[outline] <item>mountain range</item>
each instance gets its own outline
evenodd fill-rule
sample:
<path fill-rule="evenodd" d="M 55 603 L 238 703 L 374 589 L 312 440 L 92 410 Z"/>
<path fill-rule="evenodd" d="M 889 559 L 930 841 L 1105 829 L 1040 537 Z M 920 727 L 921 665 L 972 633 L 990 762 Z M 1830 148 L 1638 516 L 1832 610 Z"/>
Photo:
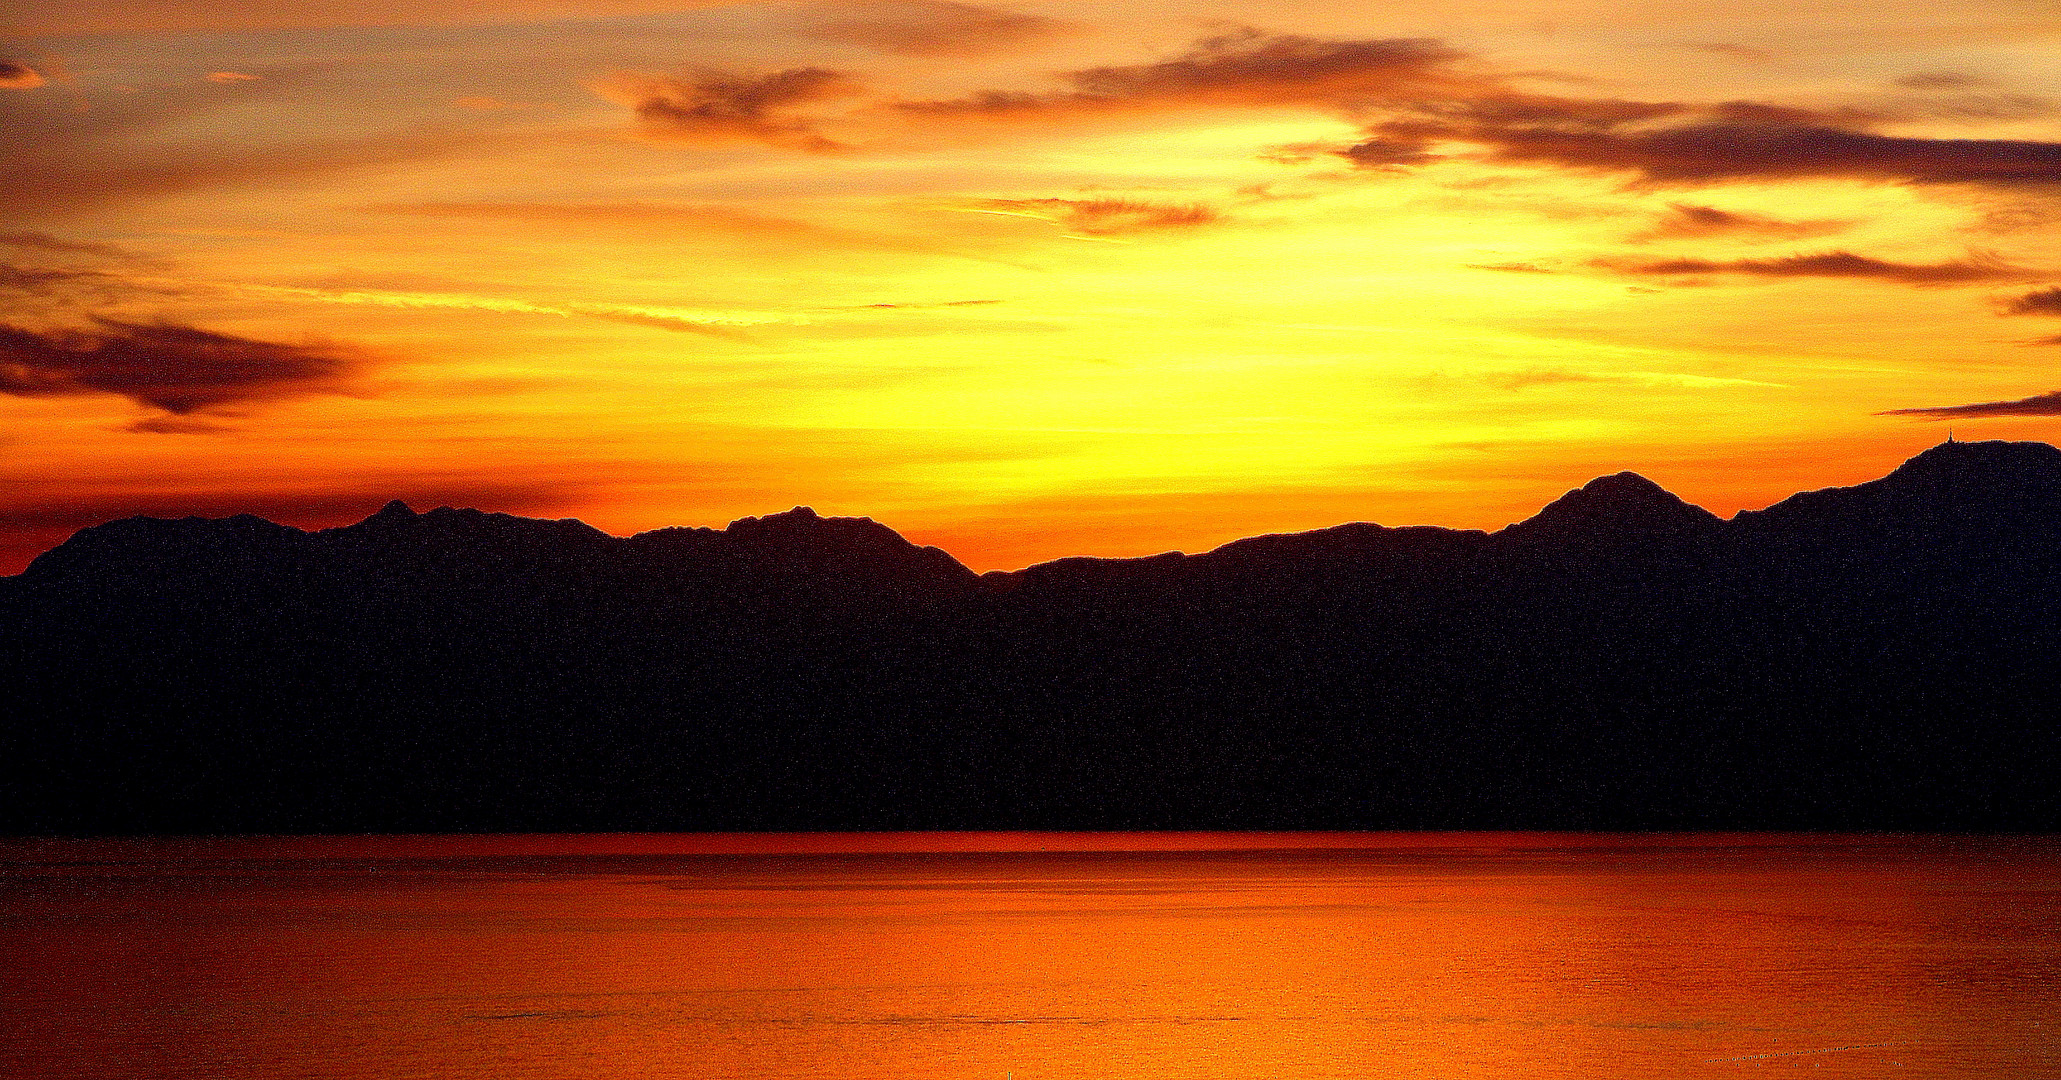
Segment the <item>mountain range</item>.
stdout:
<path fill-rule="evenodd" d="M 1630 472 L 1599 478 L 1498 533 L 1357 523 L 1139 559 L 1072 558 L 984 576 L 871 520 L 788 513 L 616 538 L 578 522 L 393 503 L 358 524 L 310 533 L 257 518 L 125 519 L 85 529 L 0 584 L 0 833 L 1047 828 L 1402 828 L 2054 830 L 2061 827 L 2061 590 L 2061 450 L 2043 443 L 1947 442 L 1868 484 L 1809 492 L 1722 520 Z"/>

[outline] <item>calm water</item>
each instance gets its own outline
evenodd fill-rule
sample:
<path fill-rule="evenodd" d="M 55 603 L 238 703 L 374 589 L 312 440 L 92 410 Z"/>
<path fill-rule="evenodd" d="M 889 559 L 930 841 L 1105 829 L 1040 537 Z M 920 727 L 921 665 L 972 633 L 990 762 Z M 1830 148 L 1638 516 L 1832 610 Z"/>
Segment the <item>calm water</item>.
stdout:
<path fill-rule="evenodd" d="M 2061 839 L 1836 838 L 1771 836 L 1636 837 L 1500 834 L 939 836 L 457 838 L 0 843 L 0 1075 L 29 1077 L 956 1078 L 1821 1077 L 2061 1078 Z"/>

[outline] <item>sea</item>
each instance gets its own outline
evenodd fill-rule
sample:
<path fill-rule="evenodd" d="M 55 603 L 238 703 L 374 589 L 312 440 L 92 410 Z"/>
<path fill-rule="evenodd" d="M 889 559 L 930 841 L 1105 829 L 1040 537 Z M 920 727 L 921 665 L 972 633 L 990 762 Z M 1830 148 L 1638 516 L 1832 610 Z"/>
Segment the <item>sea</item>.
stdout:
<path fill-rule="evenodd" d="M 2061 1078 L 2061 838 L 1765 834 L 927 833 L 0 840 L 0 1076 L 11 1078 L 288 1078 L 1056 1080 L 1835 1077 Z"/>

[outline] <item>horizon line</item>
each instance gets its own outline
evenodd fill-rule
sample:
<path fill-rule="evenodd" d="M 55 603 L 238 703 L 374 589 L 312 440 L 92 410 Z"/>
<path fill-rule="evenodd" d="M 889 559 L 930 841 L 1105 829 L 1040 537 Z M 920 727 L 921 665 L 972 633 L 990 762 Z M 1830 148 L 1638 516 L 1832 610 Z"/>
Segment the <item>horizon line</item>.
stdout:
<path fill-rule="evenodd" d="M 476 507 L 441 505 L 426 511 L 414 510 L 403 498 L 391 498 L 367 516 L 346 524 L 308 529 L 245 511 L 212 518 L 201 513 L 170 517 L 139 513 L 79 527 L 57 544 L 37 554 L 15 574 L 0 574 L 0 581 L 18 577 L 43 556 L 64 546 L 81 533 L 123 521 L 225 521 L 247 516 L 312 536 L 360 526 L 397 507 L 416 518 L 443 511 L 502 516 L 523 520 L 574 523 L 614 540 L 627 540 L 675 529 L 704 530 L 723 534 L 741 523 L 798 514 L 826 521 L 854 521 L 870 523 L 886 529 L 918 549 L 940 552 L 977 576 L 1017 574 L 1036 567 L 1078 559 L 1115 562 L 1139 561 L 1173 556 L 1190 557 L 1209 554 L 1246 541 L 1274 537 L 1307 535 L 1355 525 L 1368 525 L 1383 529 L 1430 529 L 1495 536 L 1534 519 L 1559 502 L 1608 478 L 1636 477 L 1684 505 L 1710 515 L 1716 521 L 1730 523 L 1744 515 L 1760 513 L 1791 498 L 1811 492 L 1846 489 L 1838 485 L 1796 490 L 1759 508 L 1739 508 L 1727 518 L 1685 499 L 1640 473 L 1630 469 L 1600 474 L 1550 500 L 1531 515 L 1493 530 L 1428 524 L 1386 525 L 1361 518 L 1309 529 L 1258 533 L 1237 537 L 1198 552 L 1172 548 L 1146 554 L 1126 556 L 1064 555 L 1014 568 L 976 571 L 943 546 L 914 543 L 898 529 L 870 516 L 820 515 L 809 504 L 797 504 L 786 510 L 734 518 L 722 527 L 703 525 L 667 525 L 628 534 L 611 533 L 577 517 L 538 517 Z M 1960 440 L 1950 436 L 1916 453 L 1888 473 L 1849 487 L 1882 480 L 1925 454 L 1946 447 L 1968 448 L 1996 445 L 2038 445 L 2060 450 L 2055 444 L 2037 440 Z"/>

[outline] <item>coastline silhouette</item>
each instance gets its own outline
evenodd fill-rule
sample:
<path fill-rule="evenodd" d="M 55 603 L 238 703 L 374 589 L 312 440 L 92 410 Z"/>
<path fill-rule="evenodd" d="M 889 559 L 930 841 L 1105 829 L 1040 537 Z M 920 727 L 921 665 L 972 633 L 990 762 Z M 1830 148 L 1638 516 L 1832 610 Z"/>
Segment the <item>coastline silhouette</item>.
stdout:
<path fill-rule="evenodd" d="M 310 533 L 253 517 L 120 520 L 82 530 L 0 585 L 0 671 L 12 699 L 0 745 L 0 833 L 1124 828 L 1397 828 L 2053 830 L 2061 676 L 2061 449 L 2041 443 L 1947 441 L 1864 485 L 1811 491 L 1725 521 L 1629 472 L 1598 478 L 1499 533 L 1357 523 L 1139 559 L 1071 558 L 984 576 L 867 518 L 821 518 L 808 509 L 617 539 L 578 522 L 392 503 L 356 525 Z"/>

